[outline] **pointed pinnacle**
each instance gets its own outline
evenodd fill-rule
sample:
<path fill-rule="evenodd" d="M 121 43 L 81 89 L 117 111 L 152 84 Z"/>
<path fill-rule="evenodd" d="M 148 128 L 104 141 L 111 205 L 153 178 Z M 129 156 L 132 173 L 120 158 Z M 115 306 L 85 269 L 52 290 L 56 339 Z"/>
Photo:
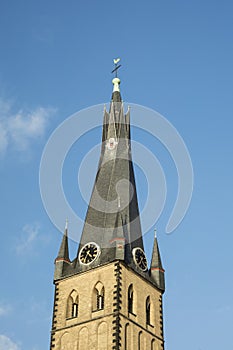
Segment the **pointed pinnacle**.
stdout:
<path fill-rule="evenodd" d="M 69 229 L 68 228 L 68 218 L 66 218 L 65 226 L 65 230 Z"/>

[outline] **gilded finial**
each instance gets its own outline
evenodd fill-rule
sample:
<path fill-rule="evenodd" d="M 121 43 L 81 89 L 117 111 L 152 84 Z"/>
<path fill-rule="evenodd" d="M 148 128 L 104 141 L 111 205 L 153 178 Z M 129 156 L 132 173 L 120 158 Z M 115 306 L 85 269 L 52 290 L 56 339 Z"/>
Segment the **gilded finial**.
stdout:
<path fill-rule="evenodd" d="M 117 59 L 113 59 L 114 64 L 115 66 L 111 73 L 114 73 L 115 71 L 115 78 L 117 78 L 118 69 L 121 67 L 121 64 L 118 65 L 119 61 L 120 63 L 120 58 L 115 58 Z"/>
<path fill-rule="evenodd" d="M 120 92 L 120 80 L 117 75 L 118 71 L 118 70 L 121 66 L 122 65 L 118 64 L 120 62 L 120 58 L 115 58 L 117 59 L 113 59 L 113 60 L 115 67 L 112 71 L 111 73 L 115 73 L 115 78 L 113 78 L 112 82 L 114 86 L 113 87 L 113 92 Z"/>

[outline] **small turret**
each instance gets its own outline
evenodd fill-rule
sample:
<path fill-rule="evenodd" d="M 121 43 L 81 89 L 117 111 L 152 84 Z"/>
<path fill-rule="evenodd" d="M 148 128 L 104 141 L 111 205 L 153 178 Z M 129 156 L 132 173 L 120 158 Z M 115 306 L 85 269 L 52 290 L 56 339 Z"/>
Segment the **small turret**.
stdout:
<path fill-rule="evenodd" d="M 54 280 L 56 280 L 62 277 L 63 275 L 64 270 L 67 265 L 70 265 L 69 253 L 68 240 L 68 222 L 66 219 L 66 223 L 63 237 L 61 245 L 59 251 L 58 255 L 55 260 L 55 265 Z"/>
<path fill-rule="evenodd" d="M 164 274 L 165 270 L 163 268 L 157 240 L 156 229 L 155 231 L 154 243 L 153 250 L 151 264 L 150 271 L 152 280 L 153 280 L 158 288 L 163 292 L 165 291 L 165 279 Z"/>

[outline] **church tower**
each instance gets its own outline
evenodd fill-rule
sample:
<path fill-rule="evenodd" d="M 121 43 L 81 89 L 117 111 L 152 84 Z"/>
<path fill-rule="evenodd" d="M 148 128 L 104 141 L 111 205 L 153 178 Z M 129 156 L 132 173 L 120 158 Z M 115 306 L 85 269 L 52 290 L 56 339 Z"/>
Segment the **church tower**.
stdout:
<path fill-rule="evenodd" d="M 55 262 L 55 270 L 54 277 L 55 291 L 50 350 L 164 350 L 163 323 L 162 296 L 165 290 L 164 275 L 157 239 L 155 235 L 151 262 L 149 266 L 144 251 L 135 180 L 131 152 L 130 129 L 130 114 L 129 109 L 125 115 L 120 92 L 120 79 L 116 76 L 113 80 L 113 92 L 109 111 L 104 111 L 102 138 L 102 145 L 98 169 L 76 257 L 72 262 L 69 257 L 68 240 L 68 227 L 66 226 L 60 249 Z"/>

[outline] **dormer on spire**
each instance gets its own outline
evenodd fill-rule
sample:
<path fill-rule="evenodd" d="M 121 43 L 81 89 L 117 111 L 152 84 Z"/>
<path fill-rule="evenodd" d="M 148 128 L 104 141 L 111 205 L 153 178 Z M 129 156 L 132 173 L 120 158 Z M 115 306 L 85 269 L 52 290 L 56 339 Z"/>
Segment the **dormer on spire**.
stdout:
<path fill-rule="evenodd" d="M 118 210 L 115 223 L 115 227 L 113 231 L 113 236 L 111 241 L 110 242 L 111 247 L 113 247 L 114 253 L 114 259 L 118 259 L 123 260 L 125 259 L 125 253 L 126 241 L 125 234 L 124 230 L 126 229 L 124 226 L 122 215 L 120 211 L 121 210 L 119 204 L 119 196 L 118 198 Z"/>

